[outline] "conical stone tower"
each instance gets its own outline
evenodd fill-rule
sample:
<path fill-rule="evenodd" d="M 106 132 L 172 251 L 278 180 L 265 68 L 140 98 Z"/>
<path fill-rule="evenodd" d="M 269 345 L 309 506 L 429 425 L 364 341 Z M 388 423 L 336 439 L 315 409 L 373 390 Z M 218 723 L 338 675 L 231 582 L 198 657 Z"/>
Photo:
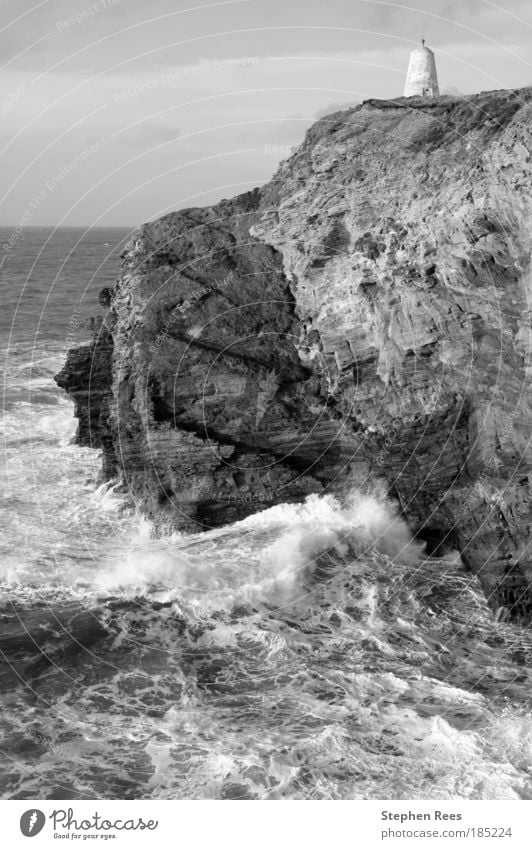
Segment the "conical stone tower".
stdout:
<path fill-rule="evenodd" d="M 435 59 L 434 54 L 425 44 L 424 38 L 421 45 L 413 50 L 411 54 L 410 59 L 404 93 L 405 97 L 419 96 L 428 97 L 439 96 L 439 89 Z"/>

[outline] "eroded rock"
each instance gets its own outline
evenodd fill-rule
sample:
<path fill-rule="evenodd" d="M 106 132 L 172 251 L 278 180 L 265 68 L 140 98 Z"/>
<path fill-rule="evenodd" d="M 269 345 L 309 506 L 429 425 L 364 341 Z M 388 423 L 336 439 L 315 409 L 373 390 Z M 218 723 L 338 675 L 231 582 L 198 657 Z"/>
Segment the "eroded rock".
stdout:
<path fill-rule="evenodd" d="M 531 106 L 531 89 L 425 100 L 373 101 L 320 120 L 267 186 L 210 208 L 179 211 L 141 228 L 125 252 L 123 275 L 108 300 L 110 312 L 94 346 L 72 351 L 58 381 L 75 399 L 80 442 L 103 448 L 107 475 L 116 469 L 143 511 L 159 525 L 192 530 L 224 524 L 275 503 L 299 500 L 311 492 L 340 494 L 375 478 L 383 481 L 415 531 L 437 551 L 454 544 L 481 579 L 491 603 L 527 620 L 531 614 L 530 372 Z"/>

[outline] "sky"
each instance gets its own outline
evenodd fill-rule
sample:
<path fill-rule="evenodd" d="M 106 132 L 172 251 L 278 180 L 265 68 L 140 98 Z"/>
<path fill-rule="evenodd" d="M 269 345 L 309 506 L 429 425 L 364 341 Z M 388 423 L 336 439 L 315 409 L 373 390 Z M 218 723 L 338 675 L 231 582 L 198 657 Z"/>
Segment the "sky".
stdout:
<path fill-rule="evenodd" d="M 13 226 L 22 220 L 29 226 L 134 226 L 178 208 L 206 205 L 265 183 L 316 118 L 371 98 L 401 97 L 410 52 L 423 36 L 436 55 L 441 91 L 465 96 L 478 91 L 532 85 L 532 5 L 529 0 L 292 0 L 142 0 L 1 0 L 0 5 L 0 226 Z"/>

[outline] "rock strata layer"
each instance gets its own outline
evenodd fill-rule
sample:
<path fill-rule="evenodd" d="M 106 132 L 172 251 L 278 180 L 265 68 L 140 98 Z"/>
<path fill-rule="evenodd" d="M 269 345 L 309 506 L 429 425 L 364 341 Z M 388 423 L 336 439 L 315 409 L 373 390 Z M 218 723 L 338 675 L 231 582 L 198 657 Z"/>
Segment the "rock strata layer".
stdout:
<path fill-rule="evenodd" d="M 300 500 L 310 493 L 346 495 L 350 488 L 378 480 L 398 502 L 413 530 L 435 551 L 458 546 L 465 563 L 477 573 L 493 606 L 527 620 L 532 610 L 530 392 L 532 182 L 531 151 L 532 89 L 484 93 L 466 99 L 451 97 L 374 101 L 324 118 L 312 127 L 303 143 L 266 186 L 209 208 L 179 211 L 141 227 L 124 254 L 122 277 L 110 295 L 109 312 L 90 346 L 71 350 L 58 381 L 75 400 L 79 443 L 104 449 L 104 477 L 118 474 L 142 510 L 160 526 L 192 531 L 228 523 L 274 503 Z"/>

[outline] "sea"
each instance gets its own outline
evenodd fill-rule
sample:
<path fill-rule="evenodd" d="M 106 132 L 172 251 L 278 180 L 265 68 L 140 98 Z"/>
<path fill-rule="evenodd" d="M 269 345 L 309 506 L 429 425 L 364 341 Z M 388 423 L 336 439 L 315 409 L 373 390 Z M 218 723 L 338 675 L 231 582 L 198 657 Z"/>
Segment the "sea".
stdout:
<path fill-rule="evenodd" d="M 0 231 L 2 406 L 3 459 L 0 522 L 0 795 L 5 799 L 257 799 L 269 800 L 430 799 L 532 799 L 531 633 L 490 608 L 474 575 L 465 570 L 457 553 L 428 558 L 384 493 L 357 489 L 341 504 L 329 495 L 309 497 L 303 504 L 279 504 L 227 527 L 193 535 L 169 534 L 158 539 L 115 480 L 100 484 L 100 452 L 74 445 L 76 427 L 71 400 L 53 382 L 69 347 L 87 341 L 86 319 L 99 313 L 97 293 L 118 279 L 121 251 L 130 234 L 120 229 L 26 229 Z"/>

